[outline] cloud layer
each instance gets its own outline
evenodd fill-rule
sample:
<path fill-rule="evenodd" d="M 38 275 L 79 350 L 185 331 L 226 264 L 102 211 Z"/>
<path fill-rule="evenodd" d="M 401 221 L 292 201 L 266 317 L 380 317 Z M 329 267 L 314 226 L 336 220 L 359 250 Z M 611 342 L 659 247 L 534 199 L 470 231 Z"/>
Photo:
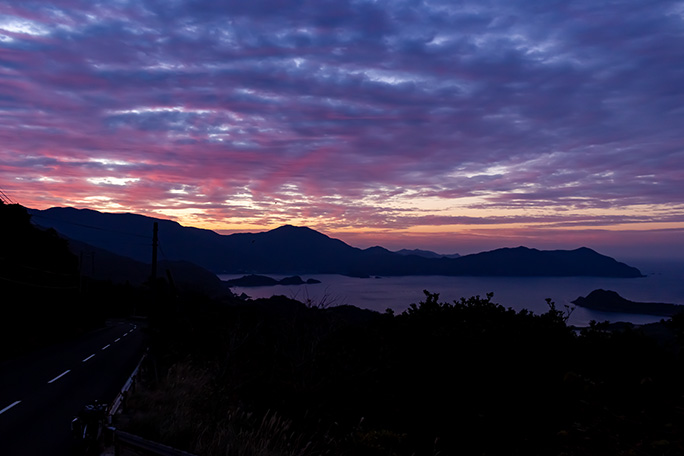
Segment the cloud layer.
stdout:
<path fill-rule="evenodd" d="M 615 230 L 684 229 L 684 1 L 505 1 L 255 0 L 243 2 L 131 0 L 65 1 L 11 1 L 0 4 L 0 186 L 22 204 L 38 208 L 61 205 L 168 215 L 190 224 L 228 230 L 270 228 L 284 223 L 305 224 L 332 233 L 373 233 L 378 237 L 401 233 L 461 233 L 498 228 L 523 233 L 597 228 Z"/>

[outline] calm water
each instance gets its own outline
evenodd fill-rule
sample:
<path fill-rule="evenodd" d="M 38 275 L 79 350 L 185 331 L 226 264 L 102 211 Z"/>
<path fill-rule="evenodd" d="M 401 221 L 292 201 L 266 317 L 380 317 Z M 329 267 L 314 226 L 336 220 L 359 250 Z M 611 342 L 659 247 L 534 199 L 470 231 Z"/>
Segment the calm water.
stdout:
<path fill-rule="evenodd" d="M 316 304 L 324 300 L 331 305 L 347 304 L 383 312 L 389 307 L 399 314 L 412 303 L 417 303 L 424 298 L 423 289 L 440 294 L 440 301 L 451 301 L 476 295 L 485 296 L 489 291 L 494 293 L 493 302 L 518 310 L 527 309 L 538 314 L 549 310 L 544 298 L 551 298 L 561 310 L 579 296 L 585 296 L 595 289 L 601 288 L 618 292 L 622 296 L 633 301 L 684 304 L 684 262 L 664 264 L 629 262 L 638 268 L 648 277 L 632 279 L 619 279 L 584 277 L 541 278 L 416 276 L 390 277 L 363 279 L 353 278 L 340 275 L 303 275 L 303 279 L 315 278 L 323 283 L 314 285 L 232 288 L 236 294 L 244 293 L 253 298 L 282 295 L 303 301 L 309 299 Z M 568 323 L 585 327 L 591 320 L 628 321 L 637 324 L 659 321 L 661 317 L 598 312 L 577 307 Z M 222 280 L 236 278 L 240 275 L 221 275 Z M 270 275 L 278 280 L 285 276 Z"/>

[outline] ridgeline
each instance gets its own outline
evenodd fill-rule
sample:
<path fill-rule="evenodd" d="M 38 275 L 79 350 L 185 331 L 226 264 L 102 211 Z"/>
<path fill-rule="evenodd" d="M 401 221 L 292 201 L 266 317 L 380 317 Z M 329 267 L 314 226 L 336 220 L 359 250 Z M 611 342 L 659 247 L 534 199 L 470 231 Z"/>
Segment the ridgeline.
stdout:
<path fill-rule="evenodd" d="M 340 274 L 359 277 L 377 276 L 426 275 L 462 276 L 586 276 L 631 278 L 643 276 L 639 270 L 585 247 L 572 250 L 559 250 L 545 251 L 523 247 L 500 249 L 466 256 L 444 255 L 433 256 L 420 251 L 409 254 L 405 251 L 398 253 L 379 247 L 359 249 L 305 227 L 284 226 L 264 233 L 240 233 L 223 236 L 212 231 L 182 226 L 175 222 L 130 214 L 111 214 L 82 209 L 64 208 L 53 208 L 43 211 L 31 210 L 36 224 L 57 230 L 63 236 L 143 262 L 149 262 L 148 252 L 140 247 L 141 238 L 149 238 L 152 225 L 157 221 L 163 242 L 165 255 L 168 260 L 190 262 L 215 273 L 244 274 Z"/>

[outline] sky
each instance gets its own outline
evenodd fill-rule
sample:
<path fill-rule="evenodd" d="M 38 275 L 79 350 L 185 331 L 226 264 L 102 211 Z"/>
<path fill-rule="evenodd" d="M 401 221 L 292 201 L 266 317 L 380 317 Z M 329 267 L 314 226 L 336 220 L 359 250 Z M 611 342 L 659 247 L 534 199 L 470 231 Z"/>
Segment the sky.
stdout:
<path fill-rule="evenodd" d="M 417 248 L 460 254 L 520 245 L 542 249 L 587 247 L 621 257 L 684 255 L 684 246 L 684 1 L 424 0 L 265 0 L 235 1 L 197 0 L 6 0 L 0 3 L 0 189 L 12 200 L 32 209 L 66 206 L 156 216 L 223 233 L 264 231 L 284 224 L 305 225 L 358 247 Z"/>

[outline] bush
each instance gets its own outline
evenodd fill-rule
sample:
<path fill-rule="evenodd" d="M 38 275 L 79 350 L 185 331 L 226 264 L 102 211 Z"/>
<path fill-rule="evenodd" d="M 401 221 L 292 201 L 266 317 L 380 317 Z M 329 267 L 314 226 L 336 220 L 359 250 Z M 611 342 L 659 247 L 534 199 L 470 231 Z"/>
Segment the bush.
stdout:
<path fill-rule="evenodd" d="M 681 368 L 673 362 L 675 355 L 634 329 L 615 331 L 596 325 L 578 334 L 565 324 L 570 308 L 561 313 L 549 300 L 549 312 L 540 315 L 507 309 L 491 301 L 493 296 L 464 298 L 452 303 L 439 302 L 439 296 L 425 291 L 425 299 L 399 315 L 374 313 L 347 306 L 316 309 L 283 297 L 229 305 L 205 303 L 163 322 L 156 330 L 153 349 L 162 365 L 171 366 L 167 379 L 148 394 L 178 406 L 162 412 L 176 421 L 148 419 L 148 425 L 173 429 L 173 436 L 141 426 L 139 430 L 175 442 L 198 454 L 339 454 L 362 455 L 471 454 L 616 454 L 638 446 L 645 455 L 680 446 L 684 419 L 671 398 L 682 398 Z M 178 381 L 180 371 L 188 383 Z"/>

